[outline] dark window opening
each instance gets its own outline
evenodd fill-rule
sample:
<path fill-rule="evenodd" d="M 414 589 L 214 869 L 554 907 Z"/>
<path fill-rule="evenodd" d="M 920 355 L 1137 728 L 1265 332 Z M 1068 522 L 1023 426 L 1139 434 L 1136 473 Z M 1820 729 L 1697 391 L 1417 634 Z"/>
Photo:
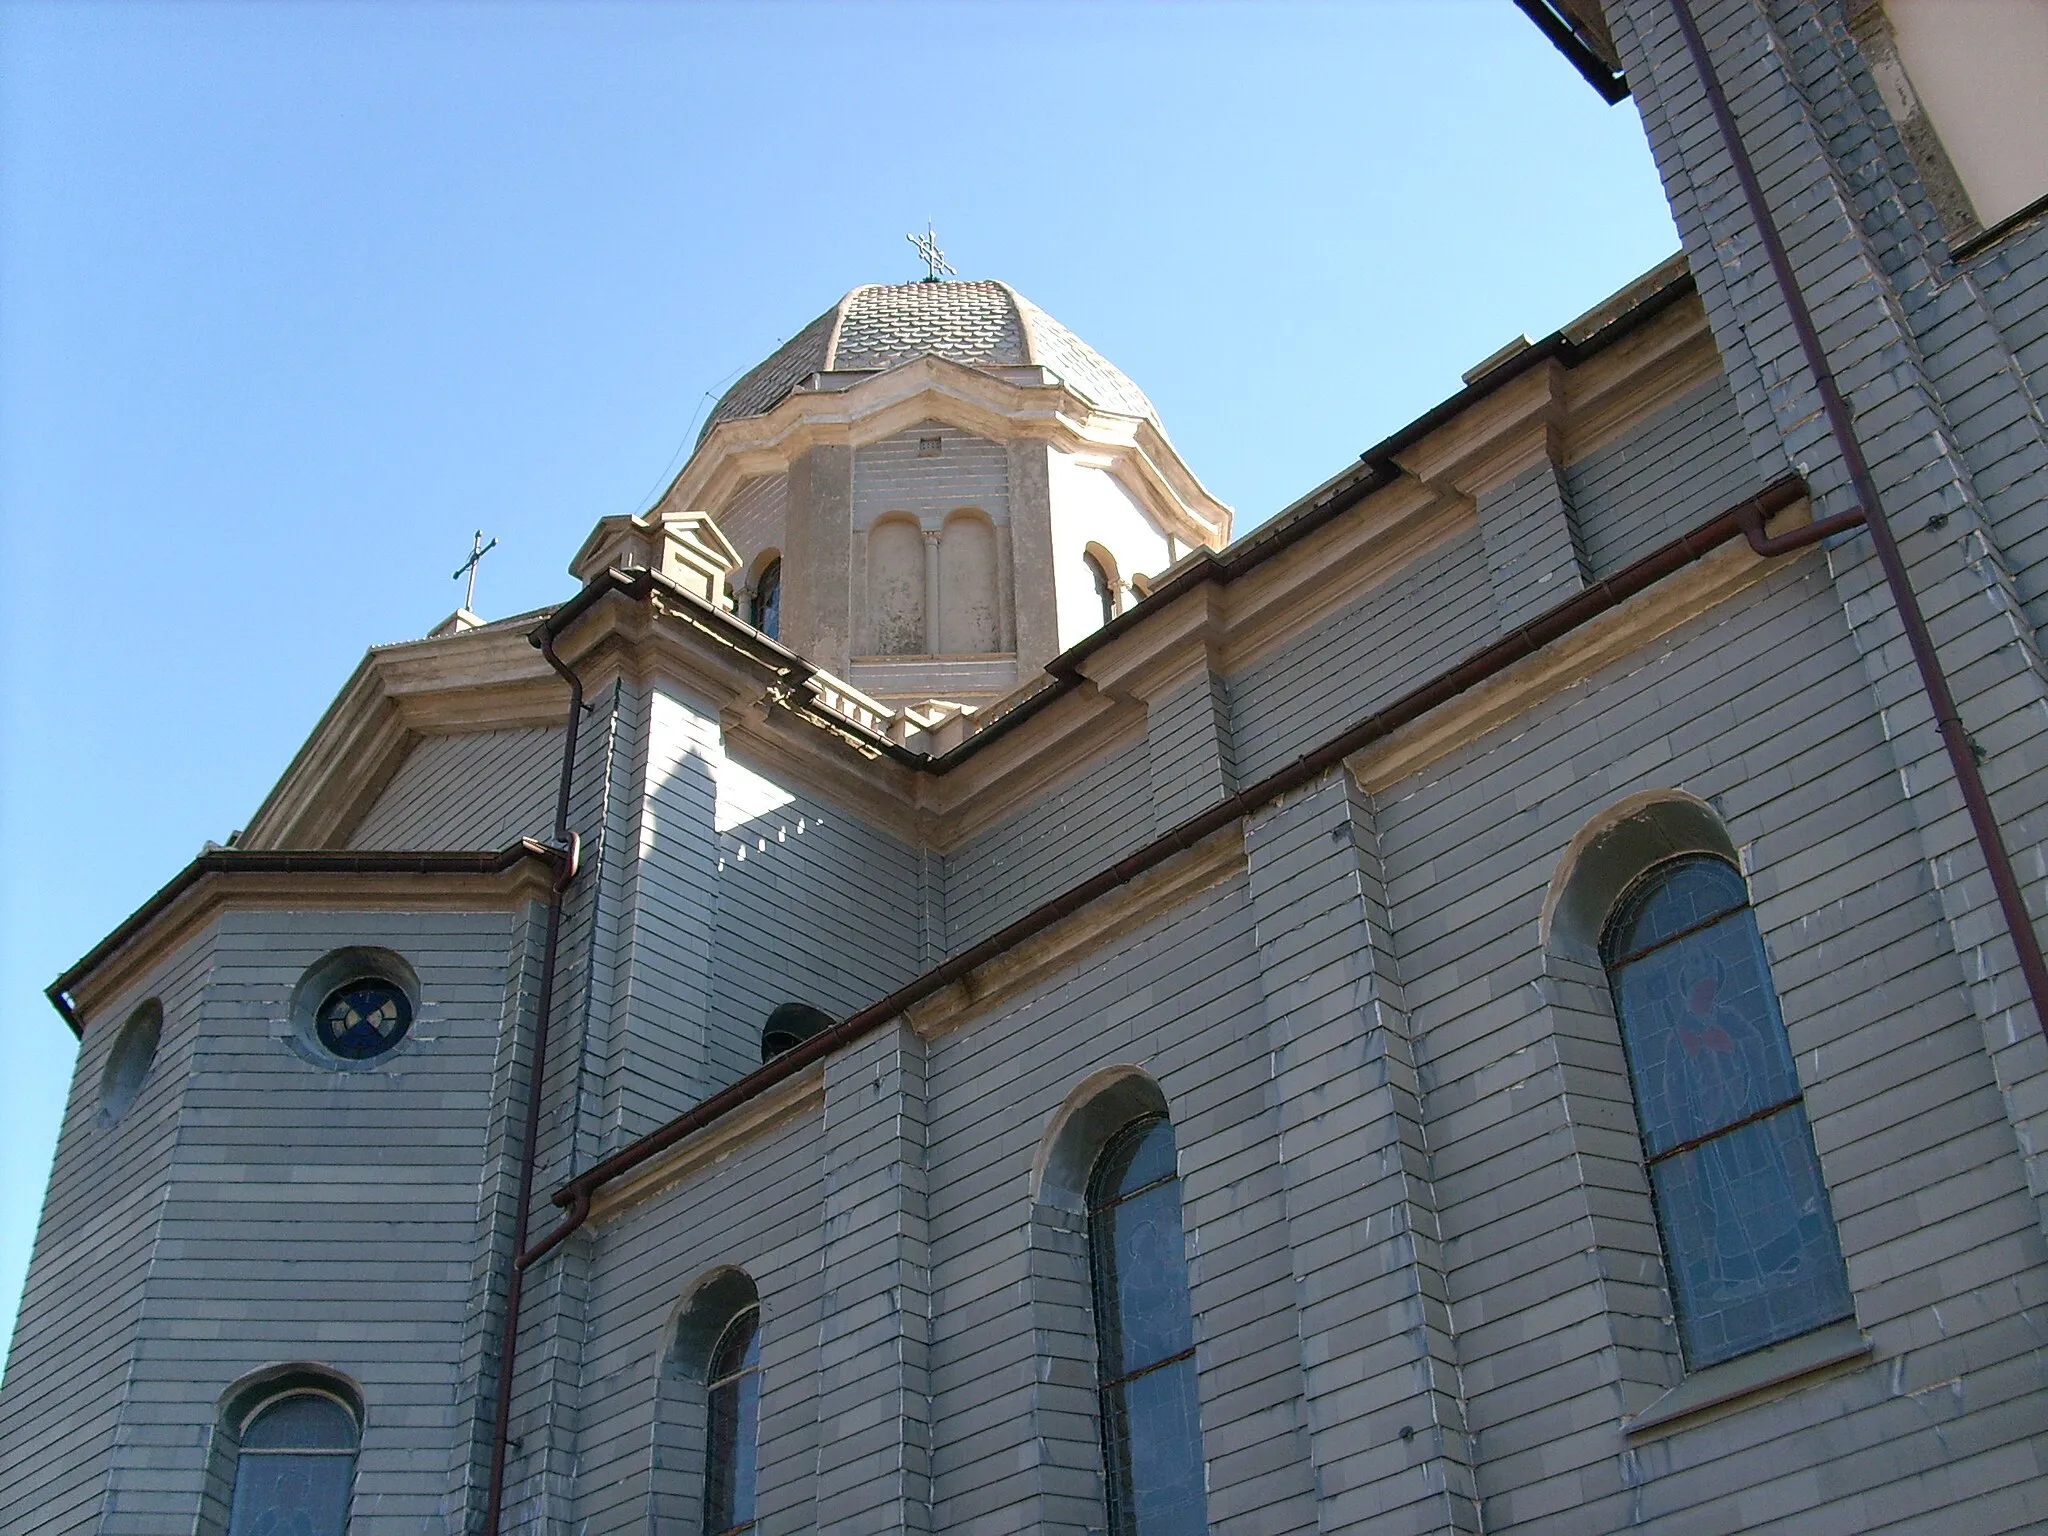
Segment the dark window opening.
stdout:
<path fill-rule="evenodd" d="M 754 626 L 768 637 L 780 640 L 780 559 L 769 562 L 757 581 L 754 605 Z"/>
<path fill-rule="evenodd" d="M 1115 617 L 1115 587 L 1101 561 L 1092 552 L 1083 556 L 1091 576 L 1100 606 L 1102 623 L 1106 625 Z"/>
<path fill-rule="evenodd" d="M 834 1025 L 838 1021 L 823 1011 L 806 1003 L 792 1002 L 778 1006 L 770 1015 L 763 1027 L 761 1039 L 761 1054 L 764 1062 L 791 1049 Z"/>

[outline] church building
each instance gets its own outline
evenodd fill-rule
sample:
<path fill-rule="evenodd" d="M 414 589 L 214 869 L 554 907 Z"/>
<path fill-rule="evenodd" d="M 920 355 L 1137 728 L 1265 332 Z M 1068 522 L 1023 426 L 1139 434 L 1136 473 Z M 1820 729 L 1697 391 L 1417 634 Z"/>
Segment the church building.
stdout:
<path fill-rule="evenodd" d="M 1006 282 L 947 278 L 856 287 L 730 388 L 655 506 L 562 532 L 575 590 L 556 606 L 371 649 L 233 844 L 206 850 L 49 988 L 79 1058 L 0 1403 L 0 1532 L 105 1536 L 980 1536 L 2011 1531 L 2048 1528 L 2048 15 L 2022 0 L 1526 0 L 1568 65 L 1641 114 L 1685 249 L 1564 329 L 1480 360 L 1454 394 L 1240 537 L 1137 383 Z"/>

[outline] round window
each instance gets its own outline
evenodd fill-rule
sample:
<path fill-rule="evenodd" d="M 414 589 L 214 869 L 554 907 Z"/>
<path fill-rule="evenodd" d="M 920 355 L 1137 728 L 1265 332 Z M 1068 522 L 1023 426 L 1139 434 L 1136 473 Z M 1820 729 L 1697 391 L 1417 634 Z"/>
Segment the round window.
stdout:
<path fill-rule="evenodd" d="M 111 1126 L 138 1096 L 152 1066 L 160 1038 L 163 1016 L 160 1003 L 153 998 L 136 1009 L 125 1022 L 111 1049 L 101 1078 L 99 1123 L 103 1126 Z"/>
<path fill-rule="evenodd" d="M 379 977 L 365 975 L 334 989 L 320 1006 L 315 1018 L 315 1034 L 321 1046 L 335 1055 L 350 1060 L 368 1060 L 388 1052 L 404 1038 L 413 1020 L 412 1003 L 400 986 Z"/>

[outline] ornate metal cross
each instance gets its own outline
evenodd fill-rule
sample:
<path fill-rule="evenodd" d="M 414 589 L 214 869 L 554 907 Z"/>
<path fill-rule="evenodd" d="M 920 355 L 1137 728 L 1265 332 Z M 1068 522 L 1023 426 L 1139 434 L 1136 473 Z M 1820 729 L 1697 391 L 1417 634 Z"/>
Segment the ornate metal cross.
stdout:
<path fill-rule="evenodd" d="M 928 266 L 928 276 L 921 281 L 940 283 L 946 275 L 958 276 L 956 270 L 947 263 L 943 251 L 937 246 L 934 232 L 928 220 L 927 230 L 922 236 L 914 233 L 905 235 Z"/>
<path fill-rule="evenodd" d="M 472 550 L 468 558 L 453 574 L 453 579 L 461 579 L 467 574 L 468 583 L 463 608 L 467 611 L 474 612 L 474 597 L 477 568 L 483 556 L 496 547 L 498 540 L 493 536 L 487 544 L 481 530 L 476 530 Z"/>

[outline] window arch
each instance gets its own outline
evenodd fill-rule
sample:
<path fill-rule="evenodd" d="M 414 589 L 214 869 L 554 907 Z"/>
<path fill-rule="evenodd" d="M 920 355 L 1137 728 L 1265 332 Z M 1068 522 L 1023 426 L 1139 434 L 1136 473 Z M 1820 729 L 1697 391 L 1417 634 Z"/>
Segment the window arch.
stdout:
<path fill-rule="evenodd" d="M 1111 1139 L 1096 1162 L 1087 1187 L 1087 1227 L 1099 1361 L 1100 1420 L 1109 1521 L 1114 1536 L 1179 1536 L 1206 1530 L 1203 1460 L 1179 1183 L 1172 1123 L 1163 1115 L 1150 1115 L 1129 1125 Z"/>
<path fill-rule="evenodd" d="M 231 1444 L 234 1465 L 226 1536 L 266 1536 L 290 1531 L 295 1536 L 345 1536 L 360 1435 L 359 1412 L 340 1392 L 324 1383 L 301 1380 L 242 1395 L 223 1426 Z"/>
<path fill-rule="evenodd" d="M 838 1022 L 830 1014 L 808 1003 L 794 1001 L 781 1004 L 771 1012 L 763 1026 L 761 1037 L 761 1057 L 764 1062 L 833 1027 Z"/>
<path fill-rule="evenodd" d="M 760 1298 L 753 1281 L 743 1270 L 721 1267 L 693 1286 L 669 1333 L 661 1369 L 655 1424 L 649 1529 L 656 1536 L 720 1536 L 754 1529 L 761 1372 Z"/>
<path fill-rule="evenodd" d="M 1683 1355 L 1689 1368 L 1714 1364 L 1845 1318 L 1853 1311 L 1839 1245 L 1763 943 L 1741 873 L 1712 852 L 1687 852 L 1653 865 L 1625 890 L 1601 931 L 1600 950 L 1621 1031 Z"/>

